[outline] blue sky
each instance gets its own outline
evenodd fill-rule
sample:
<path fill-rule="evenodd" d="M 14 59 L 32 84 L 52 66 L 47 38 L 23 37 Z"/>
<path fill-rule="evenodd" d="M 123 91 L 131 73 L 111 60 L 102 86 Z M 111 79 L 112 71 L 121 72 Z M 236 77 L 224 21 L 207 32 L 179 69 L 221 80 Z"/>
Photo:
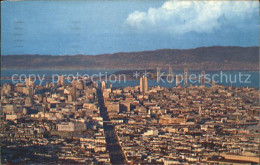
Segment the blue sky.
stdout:
<path fill-rule="evenodd" d="M 24 54 L 61 55 L 71 55 L 78 54 L 93 55 L 107 53 L 124 52 L 163 49 L 182 49 L 216 45 L 227 46 L 259 46 L 259 3 L 242 1 L 236 2 L 230 2 L 226 1 L 222 2 L 215 1 L 211 2 L 204 1 L 196 2 L 186 1 L 182 2 L 178 1 L 142 1 L 138 0 L 126 1 L 117 0 L 113 1 L 92 1 L 87 1 L 10 1 L 2 2 L 1 9 L 1 42 L 1 55 Z"/>

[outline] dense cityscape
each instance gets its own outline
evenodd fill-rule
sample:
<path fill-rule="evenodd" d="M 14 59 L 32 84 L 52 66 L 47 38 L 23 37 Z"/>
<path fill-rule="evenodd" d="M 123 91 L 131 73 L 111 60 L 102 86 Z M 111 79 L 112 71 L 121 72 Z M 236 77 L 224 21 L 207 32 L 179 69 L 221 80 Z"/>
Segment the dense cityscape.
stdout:
<path fill-rule="evenodd" d="M 255 0 L 236 1 L 232 0 L 121 0 L 112 1 L 96 0 L 3 0 L 0 6 L 1 10 L 0 109 L 0 165 L 169 165 L 260 165 L 260 141 L 259 30 L 259 1 Z"/>
<path fill-rule="evenodd" d="M 181 85 L 178 77 L 175 78 L 177 86 L 170 88 L 158 86 L 150 87 L 146 76 L 140 77 L 140 86 L 115 88 L 104 81 L 100 83 L 90 82 L 86 83 L 83 79 L 74 80 L 71 84 L 66 84 L 63 76 L 59 76 L 56 83 L 47 83 L 43 86 L 34 84 L 34 81 L 29 78 L 23 83 L 12 84 L 4 83 L 1 89 L 1 159 L 3 164 L 137 164 L 195 164 L 199 163 L 206 164 L 260 164 L 259 157 L 260 150 L 259 103 L 259 90 L 254 88 L 225 86 L 219 85 L 212 82 L 210 86 L 205 86 L 204 79 L 199 87 L 191 84 Z"/>

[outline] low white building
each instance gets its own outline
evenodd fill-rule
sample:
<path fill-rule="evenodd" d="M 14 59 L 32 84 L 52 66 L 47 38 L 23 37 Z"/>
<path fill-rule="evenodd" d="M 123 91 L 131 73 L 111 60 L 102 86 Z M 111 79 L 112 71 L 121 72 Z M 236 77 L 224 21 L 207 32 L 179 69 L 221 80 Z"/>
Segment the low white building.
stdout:
<path fill-rule="evenodd" d="M 86 125 L 85 123 L 77 122 L 67 122 L 65 123 L 57 124 L 57 127 L 58 131 L 81 131 L 86 130 Z"/>

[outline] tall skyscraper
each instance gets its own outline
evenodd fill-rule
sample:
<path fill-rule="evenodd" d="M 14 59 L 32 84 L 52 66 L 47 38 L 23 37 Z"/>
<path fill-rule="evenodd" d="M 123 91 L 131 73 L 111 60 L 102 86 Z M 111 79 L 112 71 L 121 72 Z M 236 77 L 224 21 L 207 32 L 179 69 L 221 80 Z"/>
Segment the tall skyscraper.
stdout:
<path fill-rule="evenodd" d="M 34 86 L 34 82 L 31 77 L 27 78 L 26 77 L 25 83 L 27 87 L 30 86 Z"/>
<path fill-rule="evenodd" d="M 45 87 L 48 88 L 50 87 L 49 81 L 46 81 Z"/>
<path fill-rule="evenodd" d="M 214 87 L 216 86 L 216 84 L 214 80 L 211 81 L 211 86 Z"/>
<path fill-rule="evenodd" d="M 180 77 L 181 79 L 180 75 L 176 75 L 176 86 L 180 85 Z"/>
<path fill-rule="evenodd" d="M 157 67 L 157 82 L 161 81 L 160 80 L 161 68 L 159 67 Z"/>
<path fill-rule="evenodd" d="M 72 86 L 70 91 L 71 101 L 76 101 L 77 99 L 77 90 L 76 86 Z"/>
<path fill-rule="evenodd" d="M 98 88 L 99 88 L 98 82 L 97 84 L 95 81 L 92 81 L 93 85 L 93 87 Z"/>
<path fill-rule="evenodd" d="M 58 78 L 57 85 L 60 86 L 64 85 L 64 80 L 62 75 L 58 76 Z"/>
<path fill-rule="evenodd" d="M 105 88 L 106 90 L 106 83 L 107 82 L 103 81 L 101 83 L 101 89 L 103 92 Z"/>
<path fill-rule="evenodd" d="M 29 86 L 28 89 L 28 96 L 31 97 L 33 96 L 34 92 L 34 90 L 32 86 Z"/>
<path fill-rule="evenodd" d="M 184 86 L 188 86 L 188 70 L 185 66 L 184 71 L 183 77 L 184 79 Z"/>
<path fill-rule="evenodd" d="M 142 76 L 140 79 L 140 92 L 142 93 L 146 93 L 148 91 L 148 87 L 147 78 L 146 76 Z"/>
<path fill-rule="evenodd" d="M 201 73 L 200 80 L 201 86 L 205 86 L 205 71 L 202 71 Z"/>
<path fill-rule="evenodd" d="M 172 66 L 169 66 L 168 74 L 167 79 L 168 77 L 168 82 L 173 82 L 173 77 Z"/>

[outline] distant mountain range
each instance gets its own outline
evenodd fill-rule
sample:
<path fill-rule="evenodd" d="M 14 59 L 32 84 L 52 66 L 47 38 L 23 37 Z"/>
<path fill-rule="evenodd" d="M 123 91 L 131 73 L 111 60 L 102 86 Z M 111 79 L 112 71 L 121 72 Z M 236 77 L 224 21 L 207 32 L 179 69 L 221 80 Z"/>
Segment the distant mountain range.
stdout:
<path fill-rule="evenodd" d="M 129 52 L 121 52 L 112 54 L 92 55 L 65 55 L 61 56 L 41 55 L 2 55 L 1 60 L 1 65 L 2 69 L 155 69 L 156 67 L 167 68 L 170 64 L 175 69 L 183 69 L 185 65 L 188 69 L 199 70 L 259 70 L 259 47 L 234 47 L 228 46 L 226 47 L 218 46 L 212 47 L 201 47 L 193 49 L 186 49 L 182 50 L 178 49 L 163 49 L 151 51 Z"/>

